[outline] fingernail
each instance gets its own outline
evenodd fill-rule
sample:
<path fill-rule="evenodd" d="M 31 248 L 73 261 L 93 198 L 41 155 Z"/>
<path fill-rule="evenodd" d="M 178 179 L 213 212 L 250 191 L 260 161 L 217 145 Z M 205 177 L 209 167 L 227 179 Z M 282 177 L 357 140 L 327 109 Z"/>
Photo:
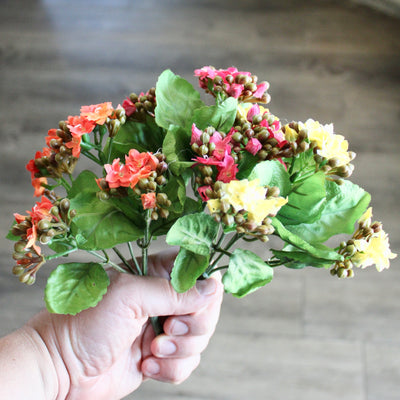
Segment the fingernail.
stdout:
<path fill-rule="evenodd" d="M 145 375 L 149 375 L 153 376 L 158 374 L 160 371 L 160 367 L 158 363 L 152 359 L 149 359 L 145 361 L 144 368 L 143 367 Z"/>
<path fill-rule="evenodd" d="M 170 329 L 171 330 L 171 334 L 174 335 L 178 336 L 181 335 L 185 335 L 189 330 L 188 326 L 184 323 L 183 322 L 178 320 L 174 320 Z"/>
<path fill-rule="evenodd" d="M 204 279 L 206 280 L 201 280 L 197 281 L 196 286 L 197 289 L 200 294 L 206 296 L 215 293 L 216 287 L 216 283 L 214 279 Z"/>
<path fill-rule="evenodd" d="M 162 355 L 170 355 L 175 353 L 177 349 L 176 345 L 172 342 L 169 340 L 160 340 L 159 345 L 159 353 Z"/>

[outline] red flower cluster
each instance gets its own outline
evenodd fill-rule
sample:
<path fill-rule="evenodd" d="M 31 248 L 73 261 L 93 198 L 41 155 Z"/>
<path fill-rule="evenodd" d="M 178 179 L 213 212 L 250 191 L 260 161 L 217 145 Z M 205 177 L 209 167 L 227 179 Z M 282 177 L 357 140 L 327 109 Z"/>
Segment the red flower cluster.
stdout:
<path fill-rule="evenodd" d="M 140 179 L 147 178 L 155 171 L 160 161 L 150 152 L 145 152 L 141 153 L 135 149 L 131 149 L 125 157 L 125 164 L 121 163 L 119 158 L 115 159 L 112 164 L 106 164 L 104 167 L 107 174 L 105 179 L 110 188 L 127 187 L 134 188 Z"/>
<path fill-rule="evenodd" d="M 242 100 L 252 98 L 265 102 L 269 101 L 266 92 L 269 87 L 268 81 L 257 84 L 257 78 L 249 72 L 238 71 L 236 68 L 232 67 L 225 69 L 216 70 L 214 67 L 207 66 L 195 70 L 195 76 L 199 77 L 199 84 L 201 88 L 213 92 L 219 92 L 222 90 L 229 96 Z"/>

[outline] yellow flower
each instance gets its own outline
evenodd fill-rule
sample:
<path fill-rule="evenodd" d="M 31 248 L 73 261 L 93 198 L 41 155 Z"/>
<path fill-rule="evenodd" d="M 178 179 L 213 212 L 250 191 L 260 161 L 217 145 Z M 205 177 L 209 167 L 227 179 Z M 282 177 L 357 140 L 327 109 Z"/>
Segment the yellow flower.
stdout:
<path fill-rule="evenodd" d="M 308 137 L 311 142 L 315 143 L 318 149 L 318 154 L 327 159 L 337 159 L 337 167 L 348 164 L 352 159 L 348 151 L 348 142 L 342 135 L 334 134 L 333 131 L 333 124 L 325 125 L 321 125 L 319 122 L 309 118 L 302 126 L 308 131 Z"/>
<path fill-rule="evenodd" d="M 211 199 L 207 201 L 207 206 L 211 214 L 212 213 L 217 213 L 220 211 L 221 205 L 221 201 L 218 199 Z"/>
<path fill-rule="evenodd" d="M 372 265 L 376 265 L 377 270 L 381 271 L 390 267 L 390 259 L 393 259 L 398 255 L 391 252 L 389 245 L 388 235 L 382 230 L 377 233 L 372 235 L 368 240 L 364 239 L 354 240 L 354 244 L 357 250 L 356 254 L 351 259 L 352 263 L 357 267 L 361 268 L 365 268 Z"/>
<path fill-rule="evenodd" d="M 360 225 L 369 226 L 371 225 L 372 211 L 372 207 L 369 207 L 365 212 L 360 218 L 358 221 L 358 222 Z"/>
<path fill-rule="evenodd" d="M 275 216 L 278 212 L 282 206 L 286 204 L 288 200 L 282 197 L 272 197 L 272 198 L 256 201 L 249 204 L 247 210 L 249 214 L 249 219 L 254 220 L 259 225 L 265 217 L 270 216 Z"/>
<path fill-rule="evenodd" d="M 235 212 L 243 210 L 248 212 L 248 218 L 258 224 L 259 224 L 268 216 L 276 215 L 276 214 L 283 205 L 287 203 L 287 199 L 280 197 L 276 197 L 266 198 L 266 188 L 260 185 L 260 181 L 257 179 L 250 181 L 245 179 L 241 180 L 234 180 L 222 186 L 223 195 L 220 200 L 209 200 L 207 204 L 210 212 L 220 211 L 221 201 L 225 202 L 231 205 Z"/>

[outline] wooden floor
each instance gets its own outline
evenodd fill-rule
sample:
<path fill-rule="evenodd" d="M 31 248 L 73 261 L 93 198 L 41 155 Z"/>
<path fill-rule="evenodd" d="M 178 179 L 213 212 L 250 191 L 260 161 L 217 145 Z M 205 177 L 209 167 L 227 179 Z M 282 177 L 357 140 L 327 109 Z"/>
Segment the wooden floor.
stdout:
<path fill-rule="evenodd" d="M 235 2 L 219 0 L 101 0 L 97 1 L 37 0 L 2 0 L 0 4 L 0 205 L 0 229 L 2 238 L 6 235 L 14 212 L 23 212 L 33 205 L 29 177 L 23 166 L 40 149 L 47 131 L 67 116 L 78 114 L 80 105 L 109 101 L 118 104 L 129 92 L 147 90 L 166 67 L 195 83 L 193 70 L 206 64 L 222 68 L 233 65 L 252 72 L 271 83 L 271 111 L 285 121 L 313 118 L 324 123 L 335 122 L 336 132 L 346 136 L 357 155 L 353 180 L 372 193 L 375 218 L 383 221 L 385 230 L 391 234 L 392 251 L 400 253 L 399 179 L 400 175 L 400 21 L 346 1 L 244 0 Z M 220 323 L 200 366 L 187 382 L 179 386 L 147 382 L 130 399 L 265 400 L 398 400 L 400 391 L 400 258 L 392 263 L 391 269 L 380 274 L 374 270 L 357 271 L 356 279 L 345 281 L 334 280 L 325 270 L 278 270 L 271 285 L 241 300 L 225 297 Z M 10 332 L 43 307 L 43 290 L 49 267 L 42 273 L 34 287 L 26 288 L 11 275 L 11 243 L 0 239 L 0 336 Z"/>

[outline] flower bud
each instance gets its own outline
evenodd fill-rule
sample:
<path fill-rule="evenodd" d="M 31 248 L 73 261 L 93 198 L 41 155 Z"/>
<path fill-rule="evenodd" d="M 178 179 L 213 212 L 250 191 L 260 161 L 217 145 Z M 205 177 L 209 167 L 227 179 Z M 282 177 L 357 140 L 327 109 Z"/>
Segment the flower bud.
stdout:
<path fill-rule="evenodd" d="M 50 229 L 51 228 L 51 224 L 50 221 L 42 219 L 38 222 L 37 226 L 40 231 L 46 231 Z"/>
<path fill-rule="evenodd" d="M 25 253 L 24 251 L 26 247 L 27 243 L 26 241 L 19 241 L 14 244 L 14 248 L 15 252 L 20 253 Z"/>
<path fill-rule="evenodd" d="M 12 269 L 12 273 L 17 276 L 19 276 L 23 274 L 25 270 L 23 267 L 17 264 L 18 265 L 14 265 Z"/>

